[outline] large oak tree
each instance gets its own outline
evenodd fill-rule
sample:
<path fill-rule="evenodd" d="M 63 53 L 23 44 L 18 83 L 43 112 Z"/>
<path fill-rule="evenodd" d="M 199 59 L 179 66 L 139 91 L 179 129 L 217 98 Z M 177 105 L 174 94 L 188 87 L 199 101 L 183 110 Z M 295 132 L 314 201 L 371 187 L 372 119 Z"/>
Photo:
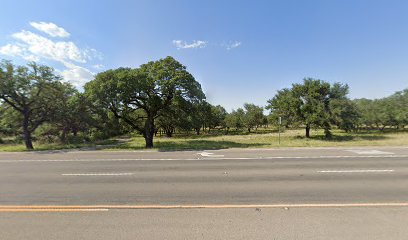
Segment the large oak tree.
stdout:
<path fill-rule="evenodd" d="M 109 109 L 117 118 L 121 119 L 144 136 L 147 148 L 152 148 L 155 129 L 155 119 L 167 110 L 171 106 L 174 99 L 189 101 L 197 101 L 205 98 L 200 85 L 186 69 L 187 68 L 170 56 L 156 61 L 152 61 L 142 65 L 138 68 L 120 68 L 103 72 L 96 75 L 95 79 L 85 85 L 85 92 L 95 104 L 95 106 Z"/>

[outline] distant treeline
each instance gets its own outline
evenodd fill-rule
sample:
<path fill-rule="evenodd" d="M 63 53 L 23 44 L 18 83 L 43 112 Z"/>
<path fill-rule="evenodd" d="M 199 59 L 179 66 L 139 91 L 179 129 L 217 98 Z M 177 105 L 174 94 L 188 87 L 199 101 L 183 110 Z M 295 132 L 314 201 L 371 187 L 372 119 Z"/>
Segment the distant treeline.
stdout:
<path fill-rule="evenodd" d="M 394 94 L 386 98 L 373 100 L 365 99 L 349 100 L 348 95 L 349 86 L 339 83 L 331 84 L 321 80 L 306 78 L 302 84 L 293 84 L 291 88 L 283 89 L 270 99 L 265 107 L 247 103 L 242 107 L 229 113 L 220 105 L 214 106 L 207 102 L 200 85 L 181 63 L 170 57 L 146 63 L 137 68 L 119 68 L 98 73 L 95 78 L 84 86 L 84 93 L 79 91 L 56 74 L 52 68 L 32 62 L 25 66 L 16 66 L 12 62 L 3 60 L 0 65 L 0 133 L 3 137 L 16 136 L 16 141 L 24 141 L 27 149 L 33 149 L 33 140 L 66 143 L 82 141 L 92 141 L 134 132 L 144 136 L 147 148 L 153 147 L 153 138 L 159 132 L 171 138 L 176 130 L 198 134 L 222 128 L 225 134 L 238 130 L 252 131 L 262 126 L 277 125 L 280 116 L 282 124 L 285 128 L 304 127 L 306 137 L 310 137 L 310 129 L 323 128 L 327 138 L 331 138 L 331 129 L 335 127 L 348 131 L 356 131 L 363 128 L 376 128 L 382 130 L 387 127 L 404 128 L 408 123 L 408 89 Z M 264 116 L 264 109 L 270 110 L 270 115 Z"/>

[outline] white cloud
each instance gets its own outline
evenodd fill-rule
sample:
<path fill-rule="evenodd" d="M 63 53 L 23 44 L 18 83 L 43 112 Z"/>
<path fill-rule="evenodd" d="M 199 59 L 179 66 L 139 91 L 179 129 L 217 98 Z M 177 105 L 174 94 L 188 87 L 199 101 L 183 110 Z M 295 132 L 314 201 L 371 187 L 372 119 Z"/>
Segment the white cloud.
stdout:
<path fill-rule="evenodd" d="M 93 79 L 94 77 L 94 73 L 87 69 L 73 64 L 66 64 L 67 69 L 64 70 L 60 72 L 61 75 L 65 81 L 69 81 L 71 83 L 75 86 L 80 87 L 85 83 Z"/>
<path fill-rule="evenodd" d="M 57 71 L 65 80 L 70 82 L 76 86 L 81 86 L 86 82 L 94 78 L 94 73 L 82 65 L 89 64 L 96 69 L 105 67 L 101 64 L 99 64 L 94 60 L 102 60 L 104 55 L 92 48 L 79 48 L 73 41 L 55 41 L 27 30 L 22 30 L 11 35 L 15 41 L 0 47 L 0 54 L 16 58 L 21 58 L 28 61 L 38 61 L 45 60 L 49 63 L 56 62 L 63 65 L 63 69 L 57 70 Z M 34 27 L 52 36 L 70 36 L 64 29 L 55 30 L 54 26 L 58 28 L 55 24 L 35 23 L 31 22 L 30 24 Z"/>
<path fill-rule="evenodd" d="M 96 64 L 92 66 L 94 68 L 99 70 L 104 68 L 105 66 L 102 64 Z"/>
<path fill-rule="evenodd" d="M 178 49 L 186 49 L 203 48 L 207 47 L 208 42 L 206 41 L 199 40 L 195 40 L 191 43 L 187 43 L 186 41 L 180 40 L 173 40 L 172 42 L 174 46 Z M 243 43 L 239 41 L 235 41 L 233 42 L 231 41 L 227 43 L 214 43 L 213 46 L 222 47 L 227 49 L 228 50 L 232 50 L 232 49 L 240 47 L 242 44 Z"/>
<path fill-rule="evenodd" d="M 20 57 L 28 61 L 37 61 L 40 59 L 36 56 L 28 53 L 27 52 L 24 48 L 25 47 L 21 47 L 18 45 L 12 44 L 8 44 L 0 48 L 0 54 L 1 54 L 12 57 Z"/>
<path fill-rule="evenodd" d="M 40 31 L 44 32 L 49 35 L 53 37 L 68 37 L 71 35 L 65 29 L 60 27 L 53 23 L 49 22 L 50 23 L 42 22 L 30 22 L 30 25 L 36 29 Z"/>
<path fill-rule="evenodd" d="M 26 50 L 35 55 L 41 58 L 45 58 L 57 61 L 64 61 L 69 60 L 82 63 L 86 63 L 87 55 L 76 46 L 73 42 L 59 41 L 55 42 L 40 35 L 24 30 L 21 31 L 13 34 L 12 37 L 20 41 L 26 45 Z"/>
<path fill-rule="evenodd" d="M 198 40 L 194 40 L 192 43 L 188 44 L 187 42 L 180 40 L 173 40 L 173 45 L 177 47 L 177 49 L 183 49 L 200 48 L 205 48 L 207 44 L 207 42 L 206 41 Z"/>
<path fill-rule="evenodd" d="M 19 46 L 11 44 L 8 44 L 0 48 L 0 53 L 4 55 L 15 57 L 16 56 L 20 56 L 24 50 L 19 47 Z"/>
<path fill-rule="evenodd" d="M 28 61 L 36 61 L 34 62 L 40 61 L 40 58 L 37 56 L 30 54 L 28 55 L 23 55 L 22 58 Z"/>
<path fill-rule="evenodd" d="M 227 44 L 226 45 L 226 49 L 229 50 L 236 48 L 240 46 L 241 46 L 242 42 L 236 41 L 235 42 Z"/>

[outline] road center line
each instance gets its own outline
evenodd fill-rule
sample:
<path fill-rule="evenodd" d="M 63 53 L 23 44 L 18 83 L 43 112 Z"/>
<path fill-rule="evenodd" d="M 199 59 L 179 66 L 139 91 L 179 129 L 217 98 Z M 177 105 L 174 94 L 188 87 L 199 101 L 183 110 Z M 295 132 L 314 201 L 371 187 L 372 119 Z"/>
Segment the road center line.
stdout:
<path fill-rule="evenodd" d="M 68 173 L 64 174 L 60 174 L 63 176 L 129 176 L 135 174 L 133 173 Z"/>
<path fill-rule="evenodd" d="M 389 172 L 393 172 L 396 170 L 390 169 L 361 169 L 357 170 L 326 170 L 318 171 L 316 172 L 323 173 L 376 173 Z"/>

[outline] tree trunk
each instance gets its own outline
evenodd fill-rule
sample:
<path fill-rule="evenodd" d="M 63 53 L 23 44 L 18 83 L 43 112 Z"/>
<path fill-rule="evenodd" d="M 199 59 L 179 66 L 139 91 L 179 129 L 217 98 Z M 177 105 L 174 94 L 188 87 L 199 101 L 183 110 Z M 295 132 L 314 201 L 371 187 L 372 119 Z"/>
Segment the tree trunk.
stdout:
<path fill-rule="evenodd" d="M 195 128 L 196 134 L 199 135 L 200 135 L 200 128 Z"/>
<path fill-rule="evenodd" d="M 308 123 L 306 126 L 306 138 L 310 138 L 310 126 Z"/>
<path fill-rule="evenodd" d="M 146 147 L 147 148 L 153 148 L 154 129 L 154 118 L 150 116 L 146 119 L 144 130 L 144 134 L 143 134 L 145 139 Z"/>
<path fill-rule="evenodd" d="M 327 124 L 324 129 L 325 137 L 327 139 L 331 139 L 332 137 L 331 129 L 329 124 Z"/>
<path fill-rule="evenodd" d="M 61 142 L 65 143 L 66 141 L 66 137 L 68 129 L 65 127 L 64 126 L 61 137 Z"/>
<path fill-rule="evenodd" d="M 25 144 L 27 150 L 34 150 L 32 142 L 31 133 L 29 129 L 29 118 L 28 113 L 24 113 L 23 128 L 23 132 Z"/>
<path fill-rule="evenodd" d="M 167 137 L 171 138 L 173 134 L 173 129 L 166 129 L 165 133 L 166 131 L 166 137 Z"/>

